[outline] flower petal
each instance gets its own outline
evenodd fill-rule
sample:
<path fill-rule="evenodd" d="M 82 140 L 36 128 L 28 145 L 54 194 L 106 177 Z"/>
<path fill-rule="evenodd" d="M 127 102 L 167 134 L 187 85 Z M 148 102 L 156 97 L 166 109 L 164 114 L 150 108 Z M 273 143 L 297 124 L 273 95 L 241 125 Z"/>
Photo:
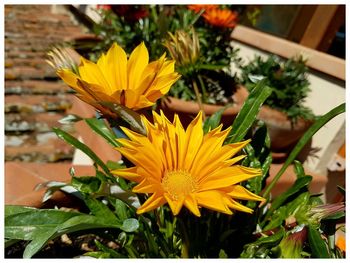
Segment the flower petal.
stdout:
<path fill-rule="evenodd" d="M 148 51 L 143 42 L 135 48 L 131 54 L 129 60 L 127 64 L 128 88 L 134 90 L 138 88 L 139 83 L 141 79 L 142 74 L 148 63 L 149 59 Z"/>
<path fill-rule="evenodd" d="M 261 170 L 259 169 L 245 167 L 236 165 L 236 166 L 227 167 L 220 169 L 209 175 L 205 177 L 203 177 L 199 183 L 200 185 L 200 191 L 204 191 L 226 187 L 227 187 L 252 178 L 261 175 Z"/>
<path fill-rule="evenodd" d="M 111 173 L 117 176 L 119 176 L 128 180 L 136 182 L 140 182 L 144 178 L 137 173 L 137 167 L 133 167 L 129 168 L 121 169 L 112 170 Z"/>
<path fill-rule="evenodd" d="M 264 198 L 257 195 L 251 192 L 242 186 L 240 185 L 235 185 L 230 188 L 230 192 L 227 192 L 228 195 L 236 199 L 245 200 L 262 201 L 266 200 Z"/>
<path fill-rule="evenodd" d="M 194 194 L 190 194 L 185 198 L 184 203 L 184 205 L 195 215 L 199 217 L 201 215 L 199 210 L 197 201 Z"/>
<path fill-rule="evenodd" d="M 174 216 L 178 215 L 184 203 L 185 198 L 183 196 L 178 199 L 180 200 L 173 200 L 169 194 L 167 193 L 165 193 L 164 196 L 170 207 L 172 211 Z"/>
<path fill-rule="evenodd" d="M 216 211 L 228 214 L 232 214 L 232 212 L 225 203 L 223 199 L 223 194 L 218 191 L 203 191 L 205 192 L 194 193 L 195 197 L 199 205 L 206 208 Z"/>
<path fill-rule="evenodd" d="M 166 202 L 165 198 L 161 195 L 157 193 L 154 193 L 150 198 L 149 197 L 143 205 L 137 209 L 137 214 L 141 214 L 155 209 L 165 204 Z"/>

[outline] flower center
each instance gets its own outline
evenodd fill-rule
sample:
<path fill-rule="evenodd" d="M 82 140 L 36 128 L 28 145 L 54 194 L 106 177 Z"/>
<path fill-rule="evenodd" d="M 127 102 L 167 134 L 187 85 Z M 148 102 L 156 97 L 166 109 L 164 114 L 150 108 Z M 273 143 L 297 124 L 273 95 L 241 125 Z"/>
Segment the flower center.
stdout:
<path fill-rule="evenodd" d="M 197 188 L 196 182 L 195 181 L 191 174 L 186 171 L 180 170 L 176 170 L 178 171 L 170 171 L 166 172 L 166 173 L 162 180 L 162 184 L 165 191 L 169 193 L 174 200 L 179 200 L 177 199 L 181 196 L 185 196 L 190 193 L 194 192 Z"/>

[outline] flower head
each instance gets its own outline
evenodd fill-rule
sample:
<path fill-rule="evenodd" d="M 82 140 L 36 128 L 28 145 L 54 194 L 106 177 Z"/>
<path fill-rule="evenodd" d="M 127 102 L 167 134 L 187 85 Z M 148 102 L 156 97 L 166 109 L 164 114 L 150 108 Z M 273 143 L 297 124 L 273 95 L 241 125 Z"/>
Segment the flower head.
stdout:
<path fill-rule="evenodd" d="M 124 128 L 122 129 L 130 139 L 117 139 L 124 146 L 118 149 L 135 167 L 111 171 L 116 175 L 138 183 L 132 190 L 137 193 L 151 194 L 147 201 L 137 210 L 139 214 L 149 211 L 168 203 L 174 215 L 177 215 L 184 206 L 197 216 L 200 216 L 199 206 L 227 214 L 232 214 L 231 209 L 252 213 L 251 209 L 234 200 L 236 199 L 261 201 L 265 199 L 250 192 L 238 183 L 262 175 L 259 169 L 249 168 L 234 164 L 246 156 L 232 157 L 242 149 L 249 141 L 222 145 L 231 128 L 221 131 L 222 125 L 204 135 L 202 127 L 202 115 L 201 111 L 185 130 L 176 114 L 172 123 L 166 118 L 162 111 L 160 115 L 153 112 L 154 125 L 144 117 L 141 117 L 147 130 L 147 136 L 143 136 Z"/>
<path fill-rule="evenodd" d="M 199 4 L 194 4 L 192 5 L 187 5 L 187 8 L 195 12 L 195 13 L 199 13 L 202 10 L 209 10 L 218 8 L 218 5 L 202 4 L 203 5 Z"/>
<path fill-rule="evenodd" d="M 216 9 L 211 9 L 206 11 L 203 15 L 207 22 L 214 26 L 221 27 L 229 28 L 233 28 L 236 26 L 237 22 L 238 16 L 237 12 L 234 12 L 228 9 L 222 9 L 214 8 Z"/>
<path fill-rule="evenodd" d="M 86 59 L 82 58 L 81 63 L 78 68 L 79 74 L 74 73 L 69 69 L 59 68 L 56 73 L 70 86 L 78 93 L 77 96 L 86 102 L 98 109 L 103 114 L 115 117 L 113 113 L 99 103 L 101 102 L 118 103 L 131 109 L 136 110 L 153 105 L 157 99 L 168 92 L 172 84 L 180 77 L 174 70 L 174 61 L 165 59 L 165 54 L 159 59 L 150 63 L 147 49 L 143 42 L 135 48 L 128 59 L 125 52 L 118 44 L 114 43 L 107 53 L 102 55 L 98 60 L 96 64 Z"/>
<path fill-rule="evenodd" d="M 193 27 L 192 27 L 191 31 L 192 32 L 188 33 L 183 30 L 178 30 L 173 34 L 169 32 L 170 39 L 167 39 L 164 44 L 167 48 L 172 58 L 176 61 L 177 65 L 184 66 L 195 63 L 199 56 L 200 45 L 199 44 L 199 39 Z"/>

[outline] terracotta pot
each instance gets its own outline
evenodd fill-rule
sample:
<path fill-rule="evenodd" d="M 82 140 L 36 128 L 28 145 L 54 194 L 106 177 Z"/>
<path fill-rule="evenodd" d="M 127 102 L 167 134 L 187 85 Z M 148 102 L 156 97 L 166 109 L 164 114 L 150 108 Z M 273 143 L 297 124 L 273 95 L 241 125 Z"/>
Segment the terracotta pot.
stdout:
<path fill-rule="evenodd" d="M 263 120 L 266 124 L 270 136 L 271 142 L 271 147 L 272 151 L 277 152 L 284 152 L 294 146 L 311 125 L 313 121 L 308 121 L 304 119 L 300 118 L 294 123 L 289 119 L 285 113 L 276 110 L 264 105 L 261 109 L 258 115 L 258 119 Z"/>
<path fill-rule="evenodd" d="M 158 108 L 162 110 L 169 120 L 173 120 L 174 114 L 178 114 L 184 127 L 187 127 L 188 125 L 198 113 L 200 109 L 199 104 L 195 101 L 186 101 L 169 96 L 162 100 Z M 239 111 L 244 101 L 248 95 L 248 93 L 245 88 L 238 87 L 235 93 L 232 97 L 234 102 L 232 106 L 227 108 L 223 113 L 221 120 L 225 127 L 229 127 L 233 122 Z M 213 114 L 225 106 L 221 105 L 203 104 L 203 109 L 207 117 Z"/>
<path fill-rule="evenodd" d="M 269 133 L 271 141 L 271 148 L 274 153 L 275 159 L 284 159 L 287 155 L 286 153 L 294 146 L 309 127 L 311 126 L 312 122 L 300 118 L 293 125 L 285 113 L 276 110 L 264 105 L 261 109 L 258 115 L 258 119 L 262 120 L 266 123 Z M 162 100 L 160 107 L 168 118 L 171 120 L 176 112 L 179 116 L 185 128 L 197 114 L 200 108 L 198 104 L 194 101 L 185 101 L 171 97 Z M 222 117 L 222 122 L 226 128 L 231 125 L 237 115 L 249 93 L 245 87 L 239 86 L 236 91 L 232 96 L 234 102 L 233 106 L 225 110 Z M 207 117 L 211 115 L 223 107 L 224 106 L 203 104 L 203 108 Z"/>

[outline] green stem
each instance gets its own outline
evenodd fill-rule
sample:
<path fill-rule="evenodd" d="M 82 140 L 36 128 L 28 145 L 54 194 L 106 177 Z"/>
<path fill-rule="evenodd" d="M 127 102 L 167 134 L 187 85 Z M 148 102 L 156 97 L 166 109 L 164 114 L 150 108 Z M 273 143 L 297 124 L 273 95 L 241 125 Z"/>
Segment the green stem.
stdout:
<path fill-rule="evenodd" d="M 189 238 L 187 232 L 186 227 L 182 219 L 181 218 L 177 218 L 180 220 L 178 220 L 180 228 L 181 237 L 182 241 L 182 245 L 181 258 L 189 258 L 189 249 L 190 245 Z"/>
<path fill-rule="evenodd" d="M 207 92 L 205 86 L 205 85 L 201 76 L 202 75 L 198 75 L 198 79 L 201 87 L 203 97 L 203 101 L 206 102 L 207 100 L 207 96 L 208 98 Z"/>
<path fill-rule="evenodd" d="M 196 94 L 197 102 L 201 111 L 202 111 L 203 120 L 205 120 L 206 117 L 205 114 L 201 98 L 197 84 L 195 80 L 192 81 L 192 82 L 195 93 Z"/>
<path fill-rule="evenodd" d="M 305 145 L 318 130 L 322 127 L 329 121 L 341 113 L 345 112 L 345 103 L 343 103 L 330 111 L 326 114 L 319 118 L 308 130 L 299 141 L 292 151 L 284 164 L 272 181 L 267 187 L 263 195 L 264 198 L 267 198 L 275 185 L 287 168 L 294 160 Z"/>

